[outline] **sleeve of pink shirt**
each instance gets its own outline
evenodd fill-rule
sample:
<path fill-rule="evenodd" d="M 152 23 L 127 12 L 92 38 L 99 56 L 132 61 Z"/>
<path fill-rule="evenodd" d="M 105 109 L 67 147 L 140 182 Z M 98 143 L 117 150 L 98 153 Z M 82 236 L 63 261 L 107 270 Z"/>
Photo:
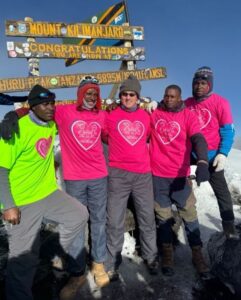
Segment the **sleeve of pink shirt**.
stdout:
<path fill-rule="evenodd" d="M 189 111 L 187 111 L 189 115 L 188 118 L 187 128 L 189 137 L 193 136 L 194 134 L 201 133 L 201 131 L 200 124 L 196 115 L 193 111 L 187 110 Z"/>
<path fill-rule="evenodd" d="M 233 122 L 233 120 L 230 105 L 228 101 L 224 98 L 218 95 L 215 96 L 218 97 L 218 108 L 217 106 L 218 112 L 218 119 L 220 127 L 225 125 L 228 124 L 232 124 Z"/>

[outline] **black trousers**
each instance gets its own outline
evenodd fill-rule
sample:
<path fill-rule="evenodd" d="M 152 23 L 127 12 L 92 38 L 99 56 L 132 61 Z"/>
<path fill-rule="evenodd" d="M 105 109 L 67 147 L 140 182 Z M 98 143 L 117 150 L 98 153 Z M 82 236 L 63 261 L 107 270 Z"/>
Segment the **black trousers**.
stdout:
<path fill-rule="evenodd" d="M 215 168 L 211 165 L 209 166 L 210 178 L 209 182 L 212 188 L 217 199 L 218 204 L 220 212 L 221 218 L 224 221 L 233 221 L 234 219 L 233 206 L 231 195 L 229 190 L 227 184 L 224 174 L 224 170 L 217 172 L 215 172 Z"/>

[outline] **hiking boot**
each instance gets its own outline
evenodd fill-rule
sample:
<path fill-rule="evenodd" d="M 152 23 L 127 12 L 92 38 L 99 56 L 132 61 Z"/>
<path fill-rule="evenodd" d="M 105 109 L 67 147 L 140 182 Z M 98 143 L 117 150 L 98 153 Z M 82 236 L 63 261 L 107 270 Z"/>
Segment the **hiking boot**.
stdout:
<path fill-rule="evenodd" d="M 110 282 L 117 281 L 119 278 L 119 274 L 117 270 L 110 270 L 107 272 L 109 279 Z"/>
<path fill-rule="evenodd" d="M 168 276 L 172 276 L 174 275 L 174 271 L 173 266 L 174 266 L 173 253 L 173 245 L 171 244 L 164 244 L 166 243 L 162 244 L 161 253 L 162 251 L 162 258 L 161 263 L 162 271 L 163 275 Z"/>
<path fill-rule="evenodd" d="M 159 262 L 157 258 L 155 258 L 155 259 L 151 261 L 147 261 L 147 266 L 148 270 L 151 275 L 157 275 L 159 270 Z"/>
<path fill-rule="evenodd" d="M 202 253 L 202 249 L 201 246 L 197 245 L 199 246 L 193 246 L 192 249 L 192 262 L 195 268 L 201 277 L 205 277 L 207 275 L 205 274 L 209 274 L 210 271 L 208 266 L 207 265 Z"/>
<path fill-rule="evenodd" d="M 238 239 L 240 238 L 238 232 L 236 230 L 234 223 L 234 221 L 222 221 L 222 225 L 224 233 L 227 239 Z"/>
<path fill-rule="evenodd" d="M 85 284 L 86 280 L 85 274 L 80 276 L 75 276 L 77 277 L 72 276 L 64 287 L 60 292 L 60 300 L 74 300 L 80 288 Z"/>
<path fill-rule="evenodd" d="M 98 287 L 103 287 L 108 285 L 110 281 L 109 277 L 106 271 L 103 263 L 99 263 L 93 262 L 92 265 L 91 272 L 94 278 L 95 282 Z"/>

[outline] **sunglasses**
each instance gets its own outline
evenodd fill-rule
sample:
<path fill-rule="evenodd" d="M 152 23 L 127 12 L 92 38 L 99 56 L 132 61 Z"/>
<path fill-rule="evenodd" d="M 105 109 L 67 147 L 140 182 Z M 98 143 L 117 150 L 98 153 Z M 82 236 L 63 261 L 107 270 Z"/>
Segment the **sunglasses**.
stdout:
<path fill-rule="evenodd" d="M 55 100 L 55 93 L 49 92 L 45 92 L 47 93 L 40 93 L 38 96 L 38 98 L 45 99 L 52 101 Z"/>
<path fill-rule="evenodd" d="M 89 75 L 87 75 L 81 78 L 79 86 L 80 86 L 86 83 L 91 83 L 98 84 L 99 82 L 99 80 L 95 78 L 96 77 Z"/>
<path fill-rule="evenodd" d="M 125 97 L 129 96 L 132 97 L 136 96 L 136 93 L 131 93 L 133 92 L 130 93 L 126 92 L 122 92 L 122 94 L 121 95 Z"/>

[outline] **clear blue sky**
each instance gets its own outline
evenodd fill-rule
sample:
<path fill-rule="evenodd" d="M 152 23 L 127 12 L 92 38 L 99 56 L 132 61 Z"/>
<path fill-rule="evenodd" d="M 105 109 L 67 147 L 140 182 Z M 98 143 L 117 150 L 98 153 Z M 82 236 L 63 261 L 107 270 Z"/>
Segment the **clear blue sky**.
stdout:
<path fill-rule="evenodd" d="M 146 61 L 137 63 L 137 68 L 164 66 L 167 70 L 167 78 L 142 82 L 142 94 L 157 100 L 161 99 L 166 86 L 174 83 L 180 85 L 183 91 L 183 100 L 191 95 L 191 84 L 194 71 L 199 67 L 205 65 L 210 66 L 214 72 L 214 91 L 222 95 L 230 101 L 233 113 L 237 135 L 241 136 L 241 107 L 240 103 L 241 91 L 241 0 L 235 0 L 230 1 L 224 0 L 153 0 L 149 1 L 127 0 L 131 25 L 139 25 L 144 27 L 145 35 L 145 41 L 135 42 L 135 46 L 143 46 L 146 50 Z M 37 1 L 29 0 L 19 1 L 15 0 L 1 2 L 0 19 L 0 78 L 21 77 L 27 76 L 28 69 L 26 60 L 21 58 L 11 59 L 7 57 L 6 40 L 24 41 L 24 38 L 5 37 L 4 20 L 22 20 L 27 16 L 31 17 L 36 21 L 46 21 L 72 23 L 80 22 L 121 1 L 101 0 L 73 0 L 69 1 L 63 0 L 48 0 Z M 71 67 L 65 68 L 63 59 L 47 60 L 42 59 L 40 63 L 40 75 L 45 75 L 118 70 L 121 62 L 104 61 L 86 61 Z M 75 99 L 76 89 L 59 89 L 55 90 L 58 99 Z M 111 89 L 111 85 L 102 88 L 102 97 L 107 97 Z M 36 41 L 61 43 L 61 39 L 39 39 Z M 2 117 L 2 113 L 11 108 L 0 106 L 0 118 Z"/>

